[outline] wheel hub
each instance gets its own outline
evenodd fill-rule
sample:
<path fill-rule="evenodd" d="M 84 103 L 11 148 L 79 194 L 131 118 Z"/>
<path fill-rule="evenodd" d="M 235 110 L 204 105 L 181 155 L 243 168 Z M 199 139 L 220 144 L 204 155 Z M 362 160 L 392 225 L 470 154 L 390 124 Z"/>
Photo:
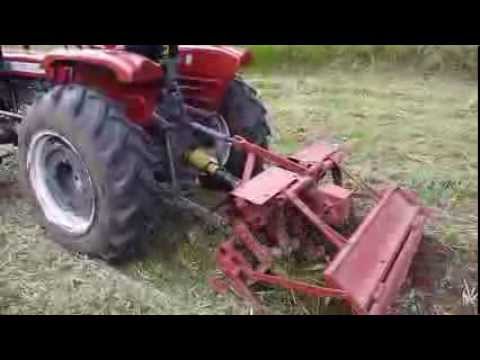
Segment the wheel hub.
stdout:
<path fill-rule="evenodd" d="M 75 147 L 67 140 L 59 134 L 52 132 L 41 132 L 34 137 L 29 148 L 27 162 L 28 176 L 32 188 L 43 212 L 48 221 L 75 235 L 83 235 L 89 230 L 93 222 L 95 214 L 95 192 L 89 172 Z"/>

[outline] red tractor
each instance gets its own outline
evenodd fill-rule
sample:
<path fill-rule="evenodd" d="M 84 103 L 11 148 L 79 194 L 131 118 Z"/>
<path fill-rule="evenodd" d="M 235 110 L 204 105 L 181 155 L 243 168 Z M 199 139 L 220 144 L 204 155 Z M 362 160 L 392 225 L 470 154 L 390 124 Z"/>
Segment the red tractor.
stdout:
<path fill-rule="evenodd" d="M 340 149 L 324 143 L 316 144 L 297 154 L 287 157 L 268 151 L 269 128 L 265 108 L 254 91 L 237 74 L 253 58 L 249 52 L 225 46 L 129 45 L 99 45 L 60 49 L 43 53 L 0 51 L 0 143 L 11 143 L 18 146 L 21 179 L 51 238 L 70 250 L 111 261 L 119 260 L 137 253 L 142 244 L 160 227 L 162 209 L 166 206 L 184 206 L 200 214 L 210 212 L 186 197 L 191 188 L 200 185 L 228 192 L 227 200 L 217 212 L 231 228 L 231 236 L 218 248 L 217 263 L 224 276 L 220 279 L 212 279 L 212 285 L 220 292 L 230 289 L 260 307 L 261 301 L 252 289 L 255 284 L 277 285 L 319 297 L 333 297 L 345 300 L 356 314 L 381 314 L 387 311 L 405 279 L 420 241 L 428 213 L 413 192 L 394 186 L 376 190 L 366 186 L 373 205 L 358 227 L 350 227 L 354 201 L 360 194 L 347 188 L 343 182 L 342 153 Z M 272 266 L 276 258 L 291 254 L 304 255 L 327 263 L 322 284 L 309 284 L 274 273 Z"/>

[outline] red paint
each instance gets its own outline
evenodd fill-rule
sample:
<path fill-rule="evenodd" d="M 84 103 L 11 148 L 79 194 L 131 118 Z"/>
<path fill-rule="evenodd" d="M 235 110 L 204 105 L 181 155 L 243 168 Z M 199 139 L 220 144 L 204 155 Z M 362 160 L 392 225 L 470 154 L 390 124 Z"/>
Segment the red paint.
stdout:
<path fill-rule="evenodd" d="M 47 78 L 57 84 L 78 83 L 100 91 L 113 99 L 125 104 L 128 117 L 134 122 L 144 127 L 150 127 L 152 123 L 152 115 L 157 103 L 164 72 L 161 66 L 141 56 L 123 51 L 103 49 L 94 49 L 70 50 L 60 49 L 44 54 L 5 54 L 5 60 L 39 64 L 43 66 L 44 72 L 39 74 L 31 73 L 27 71 L 3 72 L 2 75 L 11 75 L 16 77 L 39 78 Z"/>
<path fill-rule="evenodd" d="M 123 45 L 94 45 L 95 49 L 57 49 L 45 54 L 5 54 L 5 60 L 42 64 L 45 72 L 40 74 L 23 71 L 2 74 L 20 77 L 35 78 L 47 77 L 58 83 L 65 83 L 82 79 L 82 83 L 96 87 L 103 86 L 106 94 L 113 96 L 116 100 L 125 101 L 134 122 L 147 127 L 151 125 L 152 98 L 151 84 L 156 83 L 158 87 L 164 76 L 163 68 L 158 64 L 139 55 L 125 52 Z M 241 66 L 247 65 L 253 56 L 247 51 L 227 46 L 209 46 L 179 45 L 179 68 L 180 84 L 188 104 L 212 111 L 218 110 L 222 103 L 226 91 L 230 83 L 235 77 Z M 98 80 L 86 74 L 84 67 L 81 75 L 70 78 L 68 68 L 74 64 L 84 64 L 106 69 L 115 75 L 110 80 L 119 84 L 109 84 L 104 77 Z M 135 85 L 128 89 L 120 84 Z M 89 70 L 96 75 L 97 71 Z M 121 91 L 126 91 L 122 96 Z"/>
<path fill-rule="evenodd" d="M 74 71 L 74 75 L 73 82 L 87 86 L 93 89 L 97 89 L 111 98 L 120 102 L 126 105 L 126 111 L 129 119 L 139 125 L 147 128 L 151 126 L 152 122 L 152 115 L 155 110 L 160 94 L 160 86 L 156 83 L 137 83 L 127 84 L 117 81 L 115 75 L 111 72 L 104 68 L 83 64 L 76 64 Z"/>
<path fill-rule="evenodd" d="M 122 100 L 128 96 L 120 96 L 120 89 L 127 91 L 130 98 L 136 97 L 137 100 L 128 100 L 127 104 L 130 109 L 135 108 L 129 112 L 135 116 L 132 120 L 143 126 L 150 126 L 152 122 L 148 119 L 151 114 L 152 106 L 151 92 L 149 89 L 145 94 L 145 87 L 141 88 L 137 85 L 144 84 L 147 88 L 152 82 L 160 86 L 159 82 L 163 79 L 164 73 L 161 66 L 139 55 L 125 52 L 119 47 L 108 46 L 110 50 L 93 50 L 89 49 L 77 50 L 59 50 L 46 55 L 43 64 L 51 77 L 56 66 L 69 62 L 92 65 L 108 69 L 115 75 L 115 80 L 122 84 L 134 84 L 136 89 L 130 90 L 124 87 L 99 81 L 89 82 L 96 86 L 101 84 L 105 86 L 105 93 L 114 95 L 115 99 Z M 242 63 L 246 63 L 248 56 L 245 52 L 226 47 L 202 46 L 185 46 L 179 47 L 179 66 L 180 86 L 188 104 L 200 107 L 209 110 L 217 110 L 222 103 L 225 92 L 229 84 L 235 77 Z M 142 101 L 145 105 L 145 109 L 141 110 Z M 94 79 L 89 76 L 89 81 Z"/>
<path fill-rule="evenodd" d="M 235 77 L 241 66 L 246 65 L 251 55 L 246 51 L 229 47 L 221 46 L 209 46 L 179 45 L 179 56 L 180 60 L 179 69 L 181 87 L 186 98 L 189 104 L 213 111 L 218 110 L 222 103 L 226 91 L 230 83 Z"/>
<path fill-rule="evenodd" d="M 278 167 L 270 167 L 256 177 L 245 182 L 235 189 L 232 193 L 235 197 L 241 198 L 248 201 L 253 204 L 258 205 L 263 205 L 280 193 L 286 189 L 289 185 L 294 183 L 298 178 L 297 174 Z M 249 176 L 251 177 L 252 172 L 249 172 Z"/>
<path fill-rule="evenodd" d="M 147 127 L 152 125 L 152 116 L 157 104 L 164 72 L 161 66 L 139 55 L 117 50 L 96 50 L 84 49 L 82 50 L 59 50 L 46 55 L 43 64 L 50 78 L 59 83 L 73 82 L 97 89 L 113 99 L 125 104 L 128 118 L 140 126 Z M 65 73 L 70 67 L 73 71 L 73 77 L 65 80 Z"/>
<path fill-rule="evenodd" d="M 292 159 L 303 162 L 308 163 L 321 163 L 337 152 L 336 150 L 329 145 L 322 143 L 316 143 L 304 149 L 295 155 L 291 156 Z"/>
<path fill-rule="evenodd" d="M 251 153 L 248 153 L 247 156 L 244 172 L 243 173 L 242 182 L 245 183 L 252 177 L 255 167 L 256 162 L 256 158 L 255 154 Z"/>
<path fill-rule="evenodd" d="M 234 56 L 239 58 L 240 62 L 240 65 L 245 66 L 250 64 L 253 60 L 253 54 L 250 50 L 229 46 L 222 45 L 220 46 L 216 46 L 228 52 Z"/>
<path fill-rule="evenodd" d="M 310 201 L 313 205 L 314 212 L 321 214 L 326 220 L 326 222 L 335 226 L 342 226 L 350 216 L 352 208 L 352 196 L 353 192 L 332 184 L 327 184 L 317 188 L 318 191 L 314 191 L 314 196 Z"/>
<path fill-rule="evenodd" d="M 357 314 L 385 314 L 405 280 L 412 261 L 422 237 L 422 232 L 428 213 L 421 205 L 415 194 L 396 188 L 383 192 L 383 197 L 351 236 L 342 235 L 335 227 L 346 223 L 352 208 L 352 192 L 342 187 L 323 183 L 328 173 L 337 168 L 344 155 L 326 144 L 315 145 L 289 158 L 276 154 L 236 137 L 233 145 L 246 151 L 250 160 L 245 168 L 242 184 L 231 193 L 234 199 L 227 213 L 233 226 L 233 236 L 220 246 L 217 256 L 218 267 L 223 272 L 230 287 L 239 295 L 260 308 L 262 303 L 249 287 L 256 283 L 274 285 L 317 297 L 333 297 L 344 299 Z M 274 258 L 288 255 L 293 250 L 318 258 L 326 254 L 323 245 L 312 240 L 305 227 L 307 222 L 314 226 L 325 239 L 336 246 L 337 251 L 324 274 L 327 281 L 327 288 L 294 280 L 273 272 L 272 266 Z M 254 157 L 259 161 L 270 163 L 271 167 L 262 174 L 251 179 L 251 166 Z M 221 286 L 216 283 L 215 288 L 225 291 L 225 283 Z"/>
<path fill-rule="evenodd" d="M 339 233 L 324 219 L 318 214 L 313 211 L 311 206 L 305 202 L 300 199 L 299 196 L 291 192 L 287 192 L 289 200 L 291 201 L 293 205 L 297 207 L 300 212 L 304 214 L 310 221 L 326 238 L 329 242 L 336 246 L 336 248 L 340 249 L 344 248 L 347 243 L 347 239 Z"/>
<path fill-rule="evenodd" d="M 308 171 L 308 167 L 304 165 L 300 164 L 289 159 L 284 156 L 277 154 L 262 147 L 258 145 L 254 144 L 239 136 L 235 136 L 233 145 L 237 148 L 247 153 L 247 154 L 251 153 L 255 155 L 258 160 L 262 160 L 278 166 L 286 170 L 297 173 L 304 175 Z"/>
<path fill-rule="evenodd" d="M 241 219 L 237 217 L 232 222 L 233 228 L 236 235 L 242 242 L 249 251 L 258 259 L 260 263 L 269 267 L 271 266 L 273 260 L 271 252 L 269 248 L 263 245 L 257 241 L 249 229 L 248 225 Z"/>
<path fill-rule="evenodd" d="M 408 249 L 408 239 L 415 230 L 415 224 L 418 220 L 423 218 L 421 206 L 417 203 L 411 203 L 403 194 L 402 190 L 395 188 L 385 193 L 380 201 L 349 240 L 349 246 L 341 251 L 325 272 L 325 276 L 329 285 L 344 289 L 349 295 L 350 301 L 356 310 L 361 313 L 369 313 L 373 307 L 380 308 L 385 308 L 385 304 L 392 297 L 383 295 L 391 287 L 399 287 L 406 277 L 398 276 L 397 272 L 408 270 L 409 266 L 401 266 L 402 262 L 398 263 L 398 259 L 406 257 L 411 262 L 411 257 L 406 255 L 415 253 Z M 410 241 L 416 243 L 417 240 L 415 236 Z"/>
<path fill-rule="evenodd" d="M 54 67 L 67 63 L 73 63 L 86 64 L 103 68 L 110 70 L 114 74 L 117 81 L 123 84 L 146 84 L 158 82 L 164 77 L 164 71 L 160 65 L 146 58 L 139 55 L 116 50 L 99 50 L 93 49 L 71 50 L 56 50 L 46 54 L 43 61 L 43 65 L 47 73 L 51 73 Z"/>

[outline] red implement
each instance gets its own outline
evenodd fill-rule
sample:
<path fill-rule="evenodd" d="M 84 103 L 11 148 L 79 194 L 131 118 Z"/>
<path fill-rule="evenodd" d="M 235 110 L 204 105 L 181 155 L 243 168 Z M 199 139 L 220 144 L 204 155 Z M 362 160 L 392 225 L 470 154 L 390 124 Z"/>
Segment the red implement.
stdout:
<path fill-rule="evenodd" d="M 316 297 L 335 297 L 346 301 L 357 314 L 385 314 L 394 300 L 406 278 L 412 261 L 422 237 L 423 227 L 428 215 L 414 193 L 396 187 L 384 192 L 374 207 L 355 231 L 338 230 L 348 223 L 353 205 L 354 192 L 341 186 L 341 169 L 339 163 L 344 157 L 341 152 L 325 144 L 316 144 L 289 158 L 266 150 L 237 137 L 234 145 L 244 150 L 250 159 L 241 183 L 232 193 L 234 200 L 228 214 L 233 227 L 233 235 L 220 248 L 217 257 L 218 264 L 231 288 L 242 297 L 259 306 L 260 300 L 249 288 L 256 283 L 274 285 Z M 295 280 L 272 272 L 273 259 L 295 252 L 306 254 L 313 254 L 314 258 L 323 258 L 327 244 L 334 245 L 330 255 L 332 261 L 327 264 L 324 276 L 326 287 Z M 251 170 L 254 158 L 273 165 L 256 177 L 251 178 Z M 320 237 L 313 240 L 308 229 L 316 229 Z M 325 182 L 330 172 L 335 184 Z M 224 289 L 216 282 L 216 287 Z M 372 197 L 377 200 L 377 193 Z"/>
<path fill-rule="evenodd" d="M 348 300 L 356 312 L 363 314 L 377 314 L 385 312 L 392 301 L 395 294 L 400 288 L 407 275 L 411 260 L 418 247 L 422 234 L 422 229 L 426 216 L 421 205 L 405 195 L 403 190 L 395 188 L 386 193 L 380 201 L 349 240 L 347 245 L 339 253 L 325 271 L 325 276 L 328 285 L 345 291 L 348 295 Z"/>

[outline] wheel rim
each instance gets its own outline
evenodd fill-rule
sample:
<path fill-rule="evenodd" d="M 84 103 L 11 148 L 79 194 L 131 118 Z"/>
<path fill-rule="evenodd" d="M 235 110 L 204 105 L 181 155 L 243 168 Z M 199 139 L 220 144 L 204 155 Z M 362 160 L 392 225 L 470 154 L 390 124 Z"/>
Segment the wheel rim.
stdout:
<path fill-rule="evenodd" d="M 41 208 L 47 220 L 71 234 L 82 235 L 88 232 L 93 223 L 96 209 L 96 197 L 92 181 L 88 170 L 74 146 L 66 139 L 57 133 L 50 131 L 46 131 L 35 135 L 28 150 L 27 161 L 27 168 L 29 181 Z"/>
<path fill-rule="evenodd" d="M 221 140 L 217 140 L 215 143 L 215 154 L 219 163 L 222 167 L 227 164 L 231 154 L 231 150 L 232 146 L 231 144 Z M 213 124 L 214 129 L 222 134 L 226 136 L 231 137 L 231 132 L 228 124 L 222 116 L 215 117 L 216 121 Z"/>

